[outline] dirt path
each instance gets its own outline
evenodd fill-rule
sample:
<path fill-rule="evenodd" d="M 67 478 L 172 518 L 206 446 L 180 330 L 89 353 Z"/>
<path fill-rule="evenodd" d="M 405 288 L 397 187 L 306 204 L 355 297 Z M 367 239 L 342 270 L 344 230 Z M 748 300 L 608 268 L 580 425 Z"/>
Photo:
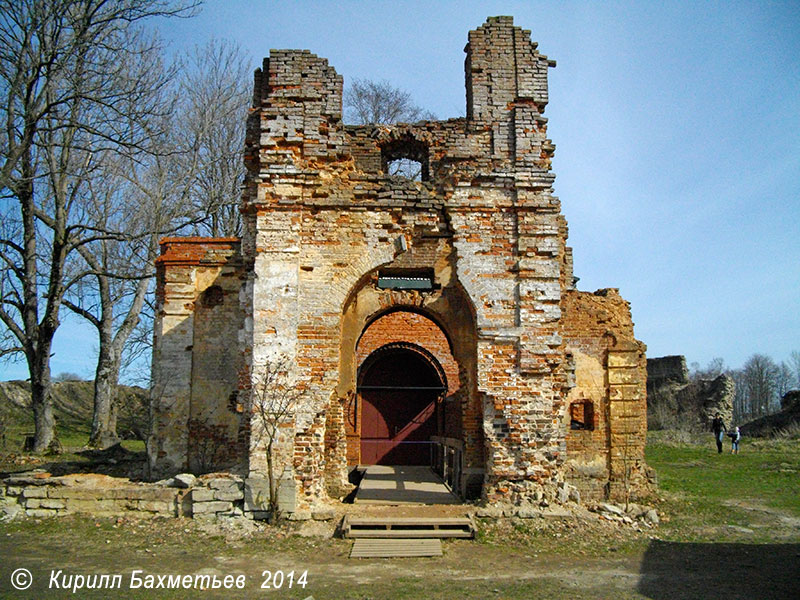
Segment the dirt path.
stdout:
<path fill-rule="evenodd" d="M 760 526 L 772 527 L 778 525 L 782 527 L 785 533 L 790 534 L 793 530 L 800 531 L 800 519 L 778 509 L 773 508 L 756 501 L 743 499 L 723 501 L 724 505 L 738 508 L 755 513 L 759 513 L 766 524 L 752 524 L 757 527 Z"/>
<path fill-rule="evenodd" d="M 126 590 L 134 569 L 146 574 L 246 576 L 245 590 L 206 590 L 201 596 L 210 598 L 333 599 L 378 600 L 398 598 L 452 599 L 609 598 L 795 598 L 800 558 L 800 535 L 795 534 L 792 543 L 748 544 L 746 536 L 732 544 L 661 541 L 658 531 L 641 532 L 577 523 L 538 523 L 535 528 L 518 523 L 484 524 L 481 541 L 452 540 L 445 543 L 443 557 L 423 559 L 349 559 L 350 541 L 338 539 L 305 538 L 267 527 L 209 528 L 190 520 L 137 521 L 68 517 L 46 521 L 25 521 L 0 525 L 0 598 L 92 598 L 121 597 L 118 590 L 72 592 L 47 588 L 50 572 L 59 569 L 65 574 L 122 573 L 126 598 L 195 598 L 198 590 Z M 265 571 L 298 577 L 307 570 L 306 587 L 262 589 Z M 16 592 L 10 585 L 10 574 L 17 568 L 26 568 L 33 574 L 34 585 L 25 592 Z M 782 514 L 770 517 L 779 528 Z"/>

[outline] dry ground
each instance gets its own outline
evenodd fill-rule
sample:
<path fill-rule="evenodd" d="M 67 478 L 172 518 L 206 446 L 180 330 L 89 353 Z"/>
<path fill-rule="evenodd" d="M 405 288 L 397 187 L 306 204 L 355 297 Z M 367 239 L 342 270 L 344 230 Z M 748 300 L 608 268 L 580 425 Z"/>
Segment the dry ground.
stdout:
<path fill-rule="evenodd" d="M 311 535 L 332 533 L 334 523 L 311 522 L 294 531 L 244 521 L 208 525 L 189 519 L 150 520 L 74 517 L 45 520 L 22 519 L 0 524 L 0 598 L 164 598 L 373 599 L 589 599 L 644 598 L 659 600 L 691 598 L 760 599 L 798 598 L 800 574 L 800 441 L 746 445 L 740 457 L 718 456 L 710 445 L 656 443 L 648 446 L 648 462 L 660 472 L 661 492 L 650 501 L 663 517 L 660 526 L 649 528 L 612 524 L 591 516 L 585 519 L 524 519 L 481 520 L 478 539 L 445 541 L 443 557 L 422 559 L 348 559 L 351 541 Z M 133 570 L 154 575 L 209 573 L 247 577 L 245 590 L 128 590 Z M 79 591 L 47 589 L 51 572 L 60 570 L 67 575 L 122 574 L 123 590 Z M 261 589 L 265 570 L 296 574 L 293 588 Z M 11 586 L 11 573 L 25 567 L 33 576 L 32 588 L 20 593 Z M 342 507 L 352 513 L 386 508 Z M 305 588 L 296 580 L 307 570 Z M 443 507 L 430 510 L 450 512 L 458 507 Z"/>
<path fill-rule="evenodd" d="M 81 591 L 77 594 L 47 588 L 51 570 L 62 570 L 64 574 L 123 573 L 123 589 L 128 587 L 131 572 L 138 569 L 147 574 L 192 574 L 201 572 L 247 576 L 245 591 L 217 591 L 123 590 L 125 597 L 162 598 L 315 598 L 381 599 L 390 598 L 460 599 L 470 598 L 796 598 L 800 559 L 800 528 L 794 517 L 773 510 L 747 509 L 754 516 L 749 528 L 738 525 L 712 531 L 707 528 L 695 534 L 727 540 L 719 543 L 667 541 L 659 535 L 669 524 L 650 530 L 636 531 L 630 527 L 580 520 L 512 520 L 482 521 L 478 541 L 446 541 L 443 558 L 411 559 L 349 559 L 349 540 L 307 537 L 269 526 L 205 525 L 186 519 L 147 520 L 75 517 L 14 522 L 0 526 L 0 596 L 5 598 L 120 597 L 119 591 Z M 301 573 L 308 570 L 306 587 L 261 590 L 263 570 Z M 17 594 L 10 585 L 10 573 L 23 566 L 33 573 L 33 588 Z M 774 532 L 776 543 L 763 543 L 765 533 Z M 318 533 L 325 526 L 315 523 Z"/>

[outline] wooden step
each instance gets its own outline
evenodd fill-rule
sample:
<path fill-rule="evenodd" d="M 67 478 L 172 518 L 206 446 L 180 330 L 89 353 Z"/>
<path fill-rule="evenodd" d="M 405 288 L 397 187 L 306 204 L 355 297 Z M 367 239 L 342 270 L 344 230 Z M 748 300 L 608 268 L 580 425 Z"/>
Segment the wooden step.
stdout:
<path fill-rule="evenodd" d="M 427 538 L 425 539 L 356 539 L 351 549 L 350 558 L 369 558 L 414 557 L 442 556 L 441 539 L 435 539 Z"/>
<path fill-rule="evenodd" d="M 370 518 L 346 516 L 342 525 L 343 537 L 354 538 L 447 538 L 473 538 L 475 533 L 475 526 L 473 521 L 468 517 L 416 518 L 401 517 L 391 518 L 382 518 L 374 517 Z"/>

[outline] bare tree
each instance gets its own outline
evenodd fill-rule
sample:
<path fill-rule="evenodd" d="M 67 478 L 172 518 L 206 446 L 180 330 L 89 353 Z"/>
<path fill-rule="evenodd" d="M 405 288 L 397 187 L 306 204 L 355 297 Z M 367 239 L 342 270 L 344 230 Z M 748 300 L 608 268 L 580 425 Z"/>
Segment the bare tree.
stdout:
<path fill-rule="evenodd" d="M 743 369 L 735 369 L 728 372 L 729 376 L 734 380 L 735 390 L 733 405 L 733 410 L 732 421 L 740 423 L 745 422 L 751 419 L 749 403 L 747 396 L 745 381 L 745 377 Z"/>
<path fill-rule="evenodd" d="M 79 247 L 78 252 L 89 274 L 69 290 L 64 300 L 65 306 L 88 321 L 97 329 L 99 343 L 94 382 L 94 410 L 89 445 L 93 447 L 104 448 L 118 442 L 116 430 L 117 410 L 117 388 L 125 345 L 137 325 L 150 283 L 143 271 L 149 276 L 153 258 L 156 252 L 153 234 L 148 234 L 153 224 L 138 213 L 147 208 L 141 203 L 137 209 L 132 209 L 130 200 L 139 200 L 114 174 L 107 171 L 88 199 L 87 214 L 97 227 L 107 231 L 126 231 L 127 237 L 114 238 L 105 236 Z"/>
<path fill-rule="evenodd" d="M 796 389 L 800 389 L 800 352 L 796 351 L 792 351 L 790 355 L 790 369 L 792 370 L 793 376 L 792 386 Z"/>
<path fill-rule="evenodd" d="M 778 404 L 777 393 L 777 380 L 778 368 L 774 361 L 771 357 L 760 354 L 754 354 L 746 362 L 737 381 L 738 404 L 741 410 L 741 416 L 747 420 L 760 417 L 769 414 L 777 409 Z"/>
<path fill-rule="evenodd" d="M 191 190 L 191 197 L 196 213 L 201 219 L 195 228 L 197 234 L 215 237 L 233 237 L 241 235 L 240 199 L 245 170 L 243 157 L 246 119 L 251 101 L 251 71 L 248 58 L 237 44 L 224 40 L 213 40 L 204 46 L 196 48 L 188 61 L 185 80 L 182 85 L 183 95 L 186 99 L 181 126 L 192 139 L 196 140 L 197 167 Z"/>
<path fill-rule="evenodd" d="M 82 213 L 81 201 L 98 167 L 96 157 L 104 152 L 134 153 L 147 145 L 147 135 L 137 124 L 161 109 L 152 102 L 151 92 L 167 83 L 148 58 L 157 50 L 158 43 L 135 26 L 148 17 L 187 15 L 197 3 L 161 0 L 0 0 L 0 121 L 3 127 L 0 139 L 3 161 L 0 171 L 0 218 L 3 222 L 0 255 L 3 265 L 0 287 L 0 320 L 11 335 L 2 335 L 4 354 L 23 354 L 29 367 L 35 427 L 34 451 L 45 450 L 54 438 L 50 367 L 51 347 L 65 293 L 88 273 L 69 262 L 80 247 L 92 241 L 115 234 L 97 229 Z"/>
<path fill-rule="evenodd" d="M 692 372 L 690 376 L 692 380 L 712 380 L 727 371 L 724 359 L 720 357 L 715 357 L 709 362 L 705 368 L 701 368 L 698 363 L 692 363 Z"/>
<path fill-rule="evenodd" d="M 366 79 L 355 79 L 344 95 L 345 116 L 348 121 L 355 124 L 392 124 L 400 122 L 415 122 L 421 120 L 436 118 L 433 114 L 416 105 L 409 93 L 391 85 L 388 81 L 383 80 L 378 82 Z"/>
<path fill-rule="evenodd" d="M 412 123 L 422 120 L 432 120 L 436 118 L 434 114 L 416 105 L 409 92 L 393 86 L 387 81 L 375 81 L 364 79 L 355 79 L 345 93 L 343 100 L 345 111 L 345 117 L 350 123 L 365 125 L 384 125 L 402 122 Z M 388 174 L 419 180 L 422 172 L 419 162 L 406 158 L 401 158 L 391 162 L 388 167 Z"/>
<path fill-rule="evenodd" d="M 151 292 L 160 236 L 189 228 L 194 232 L 235 235 L 239 231 L 238 198 L 243 168 L 244 127 L 247 99 L 244 70 L 245 61 L 238 47 L 230 43 L 214 41 L 205 46 L 196 48 L 192 58 L 182 66 L 180 77 L 172 76 L 177 83 L 164 94 L 163 105 L 170 107 L 164 118 L 170 125 L 151 124 L 151 152 L 131 157 L 108 156 L 104 177 L 88 201 L 91 220 L 105 231 L 126 231 L 125 238 L 103 238 L 81 247 L 79 253 L 91 273 L 65 302 L 66 306 L 89 321 L 99 332 L 99 350 L 95 381 L 94 408 L 90 446 L 107 447 L 118 441 L 116 429 L 117 389 L 124 356 L 141 355 L 143 348 L 141 341 L 150 337 L 133 335 L 148 304 L 147 295 Z"/>
<path fill-rule="evenodd" d="M 269 505 L 272 520 L 278 516 L 278 484 L 279 476 L 275 473 L 276 463 L 280 462 L 278 449 L 282 429 L 291 426 L 297 404 L 305 396 L 305 391 L 290 379 L 291 365 L 289 359 L 283 356 L 266 363 L 252 391 L 252 410 L 254 417 L 254 427 L 251 433 L 253 443 L 263 444 L 267 462 L 267 477 L 269 488 Z"/>
<path fill-rule="evenodd" d="M 791 369 L 787 363 L 783 361 L 777 365 L 775 371 L 775 388 L 778 399 L 782 398 L 785 394 L 793 388 L 793 383 L 794 375 Z"/>

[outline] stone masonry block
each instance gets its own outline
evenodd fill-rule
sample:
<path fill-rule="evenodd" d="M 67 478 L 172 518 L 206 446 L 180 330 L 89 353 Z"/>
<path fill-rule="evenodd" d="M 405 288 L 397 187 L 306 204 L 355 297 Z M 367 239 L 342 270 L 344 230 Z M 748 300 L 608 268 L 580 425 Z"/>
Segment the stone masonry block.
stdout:
<path fill-rule="evenodd" d="M 213 490 L 213 496 L 215 500 L 220 500 L 233 502 L 234 501 L 242 500 L 244 496 L 244 492 L 238 489 L 231 490 Z"/>
<path fill-rule="evenodd" d="M 242 481 L 238 481 L 234 479 L 213 479 L 208 482 L 208 486 L 213 490 L 222 490 L 228 492 L 232 492 L 236 490 L 244 490 L 244 484 Z"/>
<path fill-rule="evenodd" d="M 199 502 L 193 504 L 192 509 L 193 514 L 205 514 L 225 512 L 229 512 L 233 510 L 233 505 L 231 502 L 219 501 L 212 501 L 208 502 Z"/>
<path fill-rule="evenodd" d="M 172 516 L 176 515 L 176 506 L 174 502 L 168 502 L 148 500 L 139 500 L 136 505 L 136 510 L 164 514 Z"/>
<path fill-rule="evenodd" d="M 62 500 L 43 498 L 30 498 L 25 503 L 25 507 L 28 509 L 42 508 L 47 509 L 64 509 L 65 505 Z"/>
<path fill-rule="evenodd" d="M 245 511 L 267 511 L 269 508 L 269 480 L 265 478 L 248 478 L 245 482 L 245 486 L 244 505 Z"/>
<path fill-rule="evenodd" d="M 54 517 L 58 515 L 58 511 L 49 509 L 30 509 L 25 512 L 29 517 L 38 518 L 45 518 Z"/>
<path fill-rule="evenodd" d="M 621 384 L 633 384 L 638 382 L 641 377 L 640 373 L 638 369 L 624 368 L 617 368 L 608 370 L 608 380 L 610 385 Z"/>
<path fill-rule="evenodd" d="M 608 357 L 608 367 L 613 368 L 626 367 L 635 368 L 639 366 L 640 356 L 638 352 L 609 352 Z"/>
<path fill-rule="evenodd" d="M 124 506 L 113 500 L 98 500 L 74 498 L 64 498 L 65 510 L 73 512 L 96 514 L 101 512 L 106 513 L 116 513 L 124 511 Z"/>
<path fill-rule="evenodd" d="M 644 401 L 646 397 L 646 392 L 643 388 L 644 386 L 644 382 L 636 382 L 631 384 L 617 384 L 612 387 L 609 394 L 610 400 Z"/>
<path fill-rule="evenodd" d="M 118 499 L 149 501 L 172 502 L 178 494 L 178 490 L 167 488 L 145 487 L 136 487 L 134 488 L 122 488 L 109 490 L 105 497 Z"/>
<path fill-rule="evenodd" d="M 208 482 L 208 487 L 215 490 L 219 490 L 228 492 L 239 491 L 243 490 L 244 485 L 242 481 L 232 480 L 234 479 L 217 478 L 219 479 L 213 479 Z"/>
<path fill-rule="evenodd" d="M 194 503 L 206 502 L 214 500 L 214 491 L 207 488 L 194 488 L 191 492 L 191 498 Z"/>
<path fill-rule="evenodd" d="M 108 497 L 108 490 L 98 489 L 99 490 L 87 489 L 63 488 L 52 488 L 48 495 L 51 498 L 62 498 L 74 500 L 97 501 Z"/>
<path fill-rule="evenodd" d="M 45 487 L 29 487 L 23 488 L 21 495 L 25 498 L 46 498 L 48 495 L 48 489 Z"/>

